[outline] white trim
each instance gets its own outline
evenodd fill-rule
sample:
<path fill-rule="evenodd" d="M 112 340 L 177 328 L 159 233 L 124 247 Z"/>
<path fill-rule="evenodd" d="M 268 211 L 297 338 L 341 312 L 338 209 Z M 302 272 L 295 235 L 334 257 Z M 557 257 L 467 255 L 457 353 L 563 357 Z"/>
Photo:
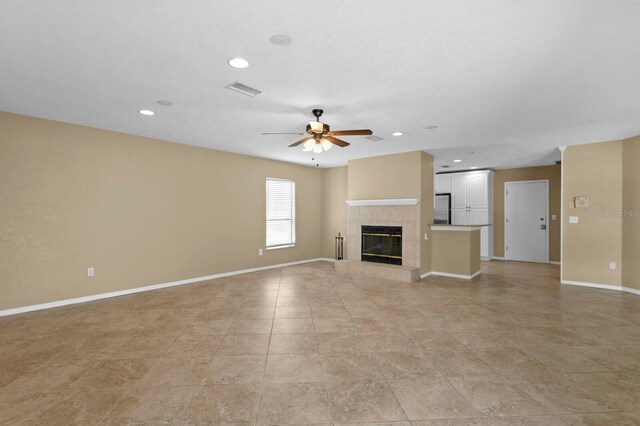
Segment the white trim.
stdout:
<path fill-rule="evenodd" d="M 563 224 L 564 210 L 564 188 L 565 180 L 564 171 L 565 167 L 564 160 L 564 153 L 566 149 L 566 146 L 559 146 L 558 148 L 561 153 L 561 165 L 560 163 L 561 171 L 561 203 L 559 223 L 560 227 L 560 278 L 562 281 L 563 275 L 563 263 L 562 261 L 564 257 L 563 253 L 564 247 Z"/>
<path fill-rule="evenodd" d="M 432 272 L 426 272 L 428 273 L 421 274 L 420 277 L 422 279 L 432 275 Z"/>
<path fill-rule="evenodd" d="M 419 203 L 419 199 L 415 198 L 411 198 L 409 199 L 383 199 L 361 200 L 346 200 L 346 203 L 350 206 L 355 206 L 353 207 L 362 206 L 381 206 L 404 205 L 416 205 Z"/>
<path fill-rule="evenodd" d="M 455 278 L 465 279 L 469 280 L 474 278 L 481 274 L 480 270 L 470 275 L 454 274 L 453 273 L 439 272 L 432 271 L 430 274 L 436 276 L 441 276 Z"/>
<path fill-rule="evenodd" d="M 561 265 L 561 262 L 557 261 L 549 261 L 549 264 L 557 265 Z"/>
<path fill-rule="evenodd" d="M 546 241 L 545 254 L 545 261 L 539 263 L 549 263 L 549 244 L 550 226 L 549 203 L 550 205 L 549 196 L 550 188 L 549 179 L 541 179 L 537 180 L 506 181 L 504 181 L 504 218 L 507 218 L 507 197 L 508 185 L 536 183 L 544 183 L 546 192 L 546 217 L 545 224 L 546 222 L 545 237 Z M 507 234 L 508 228 L 505 222 L 504 227 L 504 254 L 505 260 L 511 260 L 506 257 L 508 253 L 507 248 L 508 243 Z"/>
<path fill-rule="evenodd" d="M 481 226 L 472 226 L 438 225 L 432 225 L 431 228 L 432 231 L 467 231 L 465 232 L 477 231 L 481 230 Z"/>
<path fill-rule="evenodd" d="M 634 294 L 640 296 L 640 290 L 638 289 L 631 288 L 627 287 L 621 287 L 622 291 Z"/>
<path fill-rule="evenodd" d="M 482 256 L 480 257 L 481 261 L 491 261 L 491 257 L 487 256 Z"/>
<path fill-rule="evenodd" d="M 155 290 L 169 287 L 178 286 L 225 277 L 266 270 L 320 261 L 327 261 L 334 262 L 334 259 L 324 258 L 315 258 L 306 260 L 246 269 L 205 276 L 170 282 L 104 293 L 97 294 L 75 298 L 61 300 L 39 304 L 8 309 L 4 310 L 0 310 L 0 317 L 64 306 L 92 301 Z"/>
<path fill-rule="evenodd" d="M 289 248 L 293 248 L 295 247 L 295 243 L 294 244 L 290 244 L 278 245 L 264 247 L 267 249 L 265 250 L 275 250 Z"/>
<path fill-rule="evenodd" d="M 504 261 L 506 259 L 503 257 L 493 256 L 492 259 L 495 259 Z"/>
<path fill-rule="evenodd" d="M 626 292 L 640 296 L 640 289 L 636 289 L 627 287 L 604 284 L 592 283 L 575 281 L 567 280 L 562 280 L 560 284 L 586 287 L 602 289 L 608 290 L 621 291 Z"/>

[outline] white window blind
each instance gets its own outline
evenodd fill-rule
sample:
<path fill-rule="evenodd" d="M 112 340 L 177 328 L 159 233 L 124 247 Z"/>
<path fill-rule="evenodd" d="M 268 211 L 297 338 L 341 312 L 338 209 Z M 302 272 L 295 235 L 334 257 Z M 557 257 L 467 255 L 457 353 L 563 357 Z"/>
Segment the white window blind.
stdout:
<path fill-rule="evenodd" d="M 295 182 L 291 180 L 267 178 L 266 183 L 266 245 L 267 249 L 291 246 L 295 245 Z"/>

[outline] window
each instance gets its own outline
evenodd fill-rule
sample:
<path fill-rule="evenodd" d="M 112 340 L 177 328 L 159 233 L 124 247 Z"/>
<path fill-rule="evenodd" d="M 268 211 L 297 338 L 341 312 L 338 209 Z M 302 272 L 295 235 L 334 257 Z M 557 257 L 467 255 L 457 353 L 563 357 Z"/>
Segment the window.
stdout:
<path fill-rule="evenodd" d="M 295 182 L 291 180 L 267 178 L 266 183 L 266 248 L 271 249 L 287 247 L 291 247 L 295 245 Z"/>

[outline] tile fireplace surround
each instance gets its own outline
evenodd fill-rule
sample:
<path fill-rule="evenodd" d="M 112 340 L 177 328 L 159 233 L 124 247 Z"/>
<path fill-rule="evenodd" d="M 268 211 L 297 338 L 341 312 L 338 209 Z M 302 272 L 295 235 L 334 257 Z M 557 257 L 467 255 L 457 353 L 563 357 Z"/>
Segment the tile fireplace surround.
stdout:
<path fill-rule="evenodd" d="M 400 279 L 404 281 L 414 281 L 419 278 L 420 252 L 420 211 L 417 203 L 413 205 L 363 205 L 359 206 L 349 205 L 348 210 L 348 233 L 347 237 L 348 243 L 346 258 L 343 268 L 350 273 L 364 272 L 374 269 L 377 273 L 381 272 L 391 278 Z M 361 230 L 363 225 L 378 226 L 402 226 L 402 252 L 403 262 L 402 266 L 365 262 L 361 262 Z"/>

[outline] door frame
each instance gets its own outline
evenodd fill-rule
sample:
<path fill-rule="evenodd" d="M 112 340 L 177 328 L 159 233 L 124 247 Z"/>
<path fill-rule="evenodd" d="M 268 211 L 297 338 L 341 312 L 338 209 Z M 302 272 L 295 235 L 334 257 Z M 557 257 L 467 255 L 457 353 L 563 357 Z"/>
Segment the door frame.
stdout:
<path fill-rule="evenodd" d="M 509 181 L 505 181 L 504 186 L 504 223 L 503 221 L 504 229 L 504 259 L 509 261 L 507 254 L 508 254 L 507 247 L 507 227 L 506 220 L 508 216 L 507 213 L 507 197 L 508 185 L 534 183 L 545 183 L 546 201 L 546 224 L 547 226 L 545 234 L 546 245 L 545 250 L 545 263 L 549 264 L 549 234 L 550 230 L 549 209 L 549 179 L 541 179 L 539 180 L 529 180 Z"/>

